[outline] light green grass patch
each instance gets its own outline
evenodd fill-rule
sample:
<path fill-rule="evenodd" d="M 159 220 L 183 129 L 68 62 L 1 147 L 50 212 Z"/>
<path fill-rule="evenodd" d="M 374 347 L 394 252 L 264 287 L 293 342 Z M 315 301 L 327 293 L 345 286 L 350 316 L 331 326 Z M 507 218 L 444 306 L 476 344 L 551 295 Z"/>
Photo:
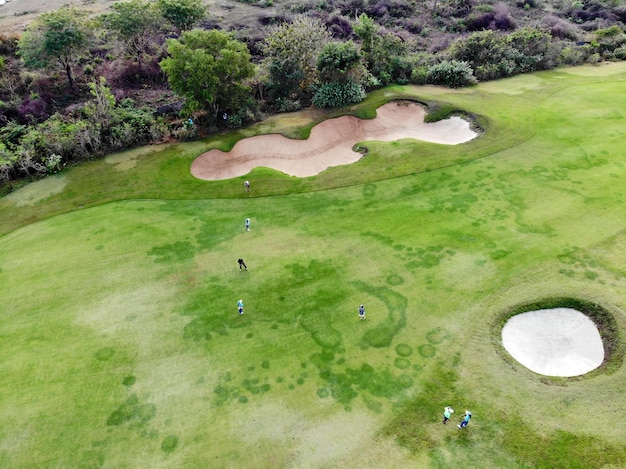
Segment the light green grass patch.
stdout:
<path fill-rule="evenodd" d="M 104 162 L 114 165 L 115 169 L 119 171 L 126 171 L 136 166 L 137 160 L 139 158 L 147 156 L 158 151 L 159 147 L 149 146 L 139 148 L 110 155 L 109 155 L 104 158 Z"/>
<path fill-rule="evenodd" d="M 50 176 L 22 187 L 14 192 L 7 195 L 2 199 L 13 204 L 18 207 L 31 206 L 53 195 L 61 193 L 67 184 L 67 176 L 60 174 L 58 175 Z"/>
<path fill-rule="evenodd" d="M 562 381 L 545 379 L 505 358 L 492 332 L 494 321 L 506 309 L 541 298 L 573 296 L 603 305 L 614 315 L 621 343 L 626 329 L 626 273 L 622 265 L 626 214 L 620 112 L 626 106 L 622 71 L 590 77 L 557 71 L 513 79 L 514 94 L 506 93 L 506 80 L 461 91 L 424 87 L 396 87 L 375 93 L 353 112 L 366 114 L 390 96 L 410 96 L 423 102 L 439 100 L 476 114 L 487 123 L 483 136 L 457 148 L 418 144 L 372 144 L 361 162 L 306 179 L 288 178 L 263 168 L 252 172 L 254 195 L 243 194 L 241 181 L 197 182 L 188 173 L 189 164 L 210 142 L 164 147 L 121 172 L 107 162 L 93 162 L 67 172 L 65 190 L 14 213 L 21 221 L 5 216 L 12 202 L 1 201 L 0 268 L 3 300 L 0 304 L 0 420 L 0 465 L 8 467 L 379 467 L 587 467 L 618 466 L 624 459 L 625 427 L 607 423 L 626 412 L 623 396 L 626 368 L 615 365 L 609 373 Z M 474 413 L 469 427 L 462 431 L 455 426 L 466 407 Z M 440 423 L 445 404 L 457 409 L 450 426 Z M 243 256 L 250 270 L 240 273 L 236 260 Z M 244 299 L 245 315 L 238 316 L 235 302 Z M 367 319 L 359 322 L 357 308 L 366 305 Z M 245 232 L 243 221 L 252 218 L 251 232 Z"/>

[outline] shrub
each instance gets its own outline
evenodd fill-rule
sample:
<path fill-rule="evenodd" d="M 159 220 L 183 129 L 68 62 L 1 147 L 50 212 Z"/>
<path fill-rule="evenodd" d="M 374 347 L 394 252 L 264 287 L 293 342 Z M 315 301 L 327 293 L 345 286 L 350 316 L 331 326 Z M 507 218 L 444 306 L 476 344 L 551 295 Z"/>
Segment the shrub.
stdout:
<path fill-rule="evenodd" d="M 339 107 L 354 103 L 361 102 L 365 97 L 365 92 L 362 86 L 354 83 L 333 83 L 322 84 L 312 98 L 312 102 L 315 107 L 322 108 L 328 108 Z"/>
<path fill-rule="evenodd" d="M 472 85 L 477 83 L 471 67 L 467 62 L 461 61 L 452 60 L 441 62 L 431 66 L 428 70 L 426 77 L 427 83 L 436 85 L 440 85 L 452 88 L 457 88 Z"/>
<path fill-rule="evenodd" d="M 596 53 L 592 53 L 586 60 L 586 63 L 591 64 L 597 64 L 601 61 L 601 57 L 600 54 Z"/>
<path fill-rule="evenodd" d="M 479 13 L 474 12 L 465 19 L 465 24 L 468 30 L 472 31 L 491 30 L 497 30 L 506 31 L 515 29 L 515 21 L 507 5 L 500 3 L 491 8 L 478 8 L 476 9 Z"/>
<path fill-rule="evenodd" d="M 135 86 L 142 85 L 146 83 L 157 84 L 162 84 L 166 82 L 166 77 L 157 62 L 151 62 L 141 65 L 134 63 L 127 64 L 121 71 L 117 79 L 117 83 L 124 86 Z"/>
<path fill-rule="evenodd" d="M 332 3 L 335 8 L 339 9 L 342 14 L 351 17 L 356 17 L 364 11 L 366 7 L 366 0 L 333 0 Z"/>
<path fill-rule="evenodd" d="M 43 121 L 48 117 L 47 112 L 47 105 L 45 101 L 37 97 L 33 99 L 27 99 L 22 102 L 19 107 L 18 112 L 21 122 L 33 124 L 34 123 Z"/>
<path fill-rule="evenodd" d="M 60 170 L 61 166 L 62 157 L 57 154 L 53 153 L 43 159 L 46 171 L 49 174 L 54 174 Z"/>
<path fill-rule="evenodd" d="M 410 83 L 418 85 L 422 85 L 427 83 L 428 67 L 424 66 L 418 66 L 412 70 L 411 74 Z"/>
<path fill-rule="evenodd" d="M 579 65 L 584 63 L 590 52 L 588 47 L 580 47 L 566 46 L 561 50 L 559 55 L 557 61 L 559 65 L 570 66 Z"/>
<path fill-rule="evenodd" d="M 0 54 L 9 56 L 15 54 L 17 50 L 18 40 L 19 42 L 19 37 L 15 32 L 10 34 L 0 34 Z"/>
<path fill-rule="evenodd" d="M 353 33 L 352 28 L 352 24 L 350 20 L 342 16 L 333 15 L 325 23 L 334 38 L 351 38 Z"/>
<path fill-rule="evenodd" d="M 613 53 L 613 57 L 615 60 L 619 60 L 623 61 L 626 60 L 626 45 L 623 45 L 619 48 L 614 50 Z"/>
<path fill-rule="evenodd" d="M 285 98 L 277 98 L 274 104 L 276 111 L 281 112 L 293 112 L 298 110 L 302 108 L 302 106 L 299 100 L 293 100 Z"/>
<path fill-rule="evenodd" d="M 575 26 L 566 20 L 555 16 L 549 15 L 542 20 L 543 25 L 547 28 L 550 35 L 554 38 L 576 40 L 578 36 Z"/>
<path fill-rule="evenodd" d="M 499 30 L 504 31 L 514 30 L 516 26 L 515 20 L 510 12 L 508 5 L 501 3 L 497 3 L 494 8 L 494 24 L 495 28 Z"/>

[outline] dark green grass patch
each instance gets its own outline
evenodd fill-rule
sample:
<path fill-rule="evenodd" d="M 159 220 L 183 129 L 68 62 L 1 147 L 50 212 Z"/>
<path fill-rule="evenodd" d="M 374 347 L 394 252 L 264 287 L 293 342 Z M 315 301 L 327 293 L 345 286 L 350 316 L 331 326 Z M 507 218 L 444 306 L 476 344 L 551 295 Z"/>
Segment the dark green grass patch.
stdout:
<path fill-rule="evenodd" d="M 174 451 L 178 445 L 178 436 L 176 435 L 167 435 L 162 441 L 161 445 L 161 449 L 163 452 L 170 453 Z"/>
<path fill-rule="evenodd" d="M 626 171 L 622 156 L 623 132 L 616 112 L 626 108 L 626 64 L 520 76 L 458 91 L 429 87 L 394 87 L 377 91 L 349 112 L 371 116 L 377 106 L 391 99 L 412 99 L 429 104 L 436 102 L 484 117 L 483 135 L 457 147 L 416 142 L 365 142 L 370 152 L 356 164 L 334 168 L 310 178 L 292 178 L 263 167 L 228 181 L 200 182 L 189 175 L 189 163 L 210 146 L 230 145 L 239 137 L 266 129 L 299 135 L 323 114 L 279 116 L 258 127 L 200 142 L 133 152 L 135 167 L 122 169 L 113 161 L 88 163 L 65 172 L 63 189 L 27 206 L 0 199 L 0 250 L 0 357 L 0 415 L 0 465 L 8 467 L 127 467 L 224 466 L 345 465 L 346 454 L 359 454 L 358 464 L 446 467 L 592 467 L 623 462 L 623 428 L 614 420 L 623 408 L 623 294 L 626 289 Z M 608 361 L 593 379 L 543 381 L 501 359 L 497 351 L 494 319 L 508 304 L 537 308 L 533 298 L 562 299 L 569 290 L 592 305 L 572 304 L 592 314 L 612 348 Z M 475 413 L 466 432 L 455 427 L 466 407 Z M 446 404 L 457 409 L 450 426 L 440 422 Z M 243 256 L 251 269 L 240 273 L 235 259 Z M 367 321 L 358 321 L 357 306 L 367 305 Z M 246 234 L 242 221 L 251 215 L 254 229 Z M 237 315 L 237 299 L 244 298 L 246 315 Z M 251 195 L 241 190 L 247 177 L 254 183 Z"/>
<path fill-rule="evenodd" d="M 156 413 L 156 407 L 152 404 L 140 404 L 138 397 L 134 394 L 133 394 L 127 398 L 127 399 L 110 414 L 105 423 L 110 426 L 117 426 L 127 423 L 143 425 L 154 417 Z"/>

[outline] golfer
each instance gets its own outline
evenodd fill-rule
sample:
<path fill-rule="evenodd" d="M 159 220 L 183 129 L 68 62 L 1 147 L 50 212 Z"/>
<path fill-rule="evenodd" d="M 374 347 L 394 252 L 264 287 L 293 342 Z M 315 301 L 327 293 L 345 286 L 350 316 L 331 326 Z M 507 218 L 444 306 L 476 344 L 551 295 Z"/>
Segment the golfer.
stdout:
<path fill-rule="evenodd" d="M 451 414 L 455 412 L 454 411 L 451 407 L 447 406 L 444 409 L 443 420 L 443 424 L 446 424 L 450 419 Z"/>
<path fill-rule="evenodd" d="M 460 429 L 465 428 L 468 424 L 470 420 L 472 415 L 470 411 L 466 409 L 465 414 L 465 415 L 462 422 L 458 426 Z"/>
<path fill-rule="evenodd" d="M 247 179 L 244 183 L 244 185 L 246 192 L 250 192 L 250 183 Z"/>
<path fill-rule="evenodd" d="M 240 270 L 245 269 L 246 271 L 248 270 L 246 265 L 243 259 L 239 258 L 238 261 L 239 266 Z"/>
<path fill-rule="evenodd" d="M 246 231 L 250 231 L 250 218 L 246 218 L 245 223 L 245 227 Z"/>
<path fill-rule="evenodd" d="M 360 320 L 365 320 L 366 316 L 365 315 L 365 309 L 363 304 L 361 304 L 358 309 L 359 319 Z"/>
<path fill-rule="evenodd" d="M 239 315 L 243 315 L 244 314 L 243 309 L 244 306 L 243 301 L 244 300 L 240 299 L 237 304 L 238 310 Z"/>

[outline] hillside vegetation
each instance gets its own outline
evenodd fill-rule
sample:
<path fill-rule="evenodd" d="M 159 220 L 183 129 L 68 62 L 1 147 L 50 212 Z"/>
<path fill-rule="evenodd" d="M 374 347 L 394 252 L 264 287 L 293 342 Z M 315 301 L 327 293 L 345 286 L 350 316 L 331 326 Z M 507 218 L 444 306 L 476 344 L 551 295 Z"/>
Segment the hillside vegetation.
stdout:
<path fill-rule="evenodd" d="M 464 0 L 414 2 L 401 0 L 338 0 L 298 2 L 264 0 L 205 2 L 198 0 L 176 0 L 107 2 L 85 0 L 47 11 L 32 2 L 10 4 L 14 16 L 0 16 L 0 23 L 10 25 L 0 37 L 0 190 L 5 194 L 23 182 L 111 152 L 153 142 L 195 139 L 227 127 L 237 129 L 277 112 L 292 111 L 313 105 L 317 107 L 337 107 L 361 101 L 367 92 L 391 84 L 432 84 L 457 87 L 543 69 L 626 58 L 626 6 L 623 0 L 553 1 L 520 0 L 516 2 Z M 33 18 L 24 31 L 15 30 L 17 17 Z M 187 74 L 190 56 L 198 58 L 192 69 L 200 71 L 194 79 Z M 59 7 L 58 2 L 47 2 L 47 8 Z M 222 64 L 210 58 L 224 57 Z"/>

